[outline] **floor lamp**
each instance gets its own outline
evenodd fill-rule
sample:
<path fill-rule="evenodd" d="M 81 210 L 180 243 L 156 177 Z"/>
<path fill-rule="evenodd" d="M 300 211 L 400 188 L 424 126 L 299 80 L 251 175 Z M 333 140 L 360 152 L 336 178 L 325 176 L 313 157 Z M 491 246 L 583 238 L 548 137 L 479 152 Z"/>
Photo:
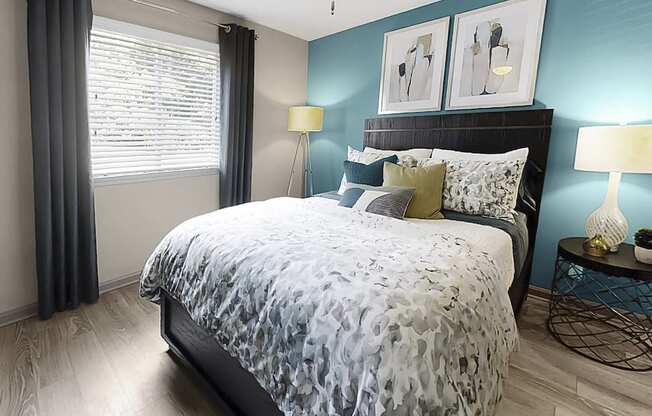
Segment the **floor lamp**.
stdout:
<path fill-rule="evenodd" d="M 320 107 L 305 106 L 290 107 L 288 114 L 288 131 L 293 132 L 299 132 L 300 134 L 295 153 L 289 179 L 287 193 L 289 197 L 293 183 L 295 170 L 299 148 L 302 148 L 303 154 L 304 171 L 303 192 L 304 197 L 312 196 L 313 192 L 312 173 L 310 155 L 310 149 L 309 132 L 317 132 L 322 130 L 324 109 Z"/>

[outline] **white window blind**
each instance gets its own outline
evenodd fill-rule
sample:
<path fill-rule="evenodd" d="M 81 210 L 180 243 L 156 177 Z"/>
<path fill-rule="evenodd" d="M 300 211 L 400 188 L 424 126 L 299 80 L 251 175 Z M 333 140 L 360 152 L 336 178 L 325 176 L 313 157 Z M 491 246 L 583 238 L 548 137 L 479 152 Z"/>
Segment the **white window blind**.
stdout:
<path fill-rule="evenodd" d="M 91 37 L 89 80 L 89 122 L 91 139 L 93 175 L 97 178 L 142 175 L 202 169 L 218 169 L 220 124 L 219 55 L 216 45 L 107 19 L 96 18 Z"/>

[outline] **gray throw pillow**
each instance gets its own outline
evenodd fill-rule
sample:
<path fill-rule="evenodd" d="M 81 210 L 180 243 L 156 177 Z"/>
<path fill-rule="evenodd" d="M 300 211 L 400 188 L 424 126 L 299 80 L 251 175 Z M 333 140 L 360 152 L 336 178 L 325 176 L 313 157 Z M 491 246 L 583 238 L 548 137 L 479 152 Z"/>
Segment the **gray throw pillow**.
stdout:
<path fill-rule="evenodd" d="M 398 219 L 403 219 L 409 204 L 415 192 L 415 188 L 393 187 L 377 187 L 354 184 L 348 184 L 347 188 L 342 196 L 338 205 L 344 207 L 350 208 L 376 214 Z"/>

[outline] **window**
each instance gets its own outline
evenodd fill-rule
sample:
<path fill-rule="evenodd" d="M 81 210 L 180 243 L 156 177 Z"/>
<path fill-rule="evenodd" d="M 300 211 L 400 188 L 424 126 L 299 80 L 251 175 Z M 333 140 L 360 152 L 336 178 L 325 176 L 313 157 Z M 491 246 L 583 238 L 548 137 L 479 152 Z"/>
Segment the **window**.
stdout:
<path fill-rule="evenodd" d="M 89 78 L 89 120 L 93 176 L 100 181 L 115 178 L 159 176 L 163 173 L 216 173 L 218 165 L 220 124 L 219 114 L 219 56 L 218 45 L 99 17 L 95 17 L 91 38 Z"/>

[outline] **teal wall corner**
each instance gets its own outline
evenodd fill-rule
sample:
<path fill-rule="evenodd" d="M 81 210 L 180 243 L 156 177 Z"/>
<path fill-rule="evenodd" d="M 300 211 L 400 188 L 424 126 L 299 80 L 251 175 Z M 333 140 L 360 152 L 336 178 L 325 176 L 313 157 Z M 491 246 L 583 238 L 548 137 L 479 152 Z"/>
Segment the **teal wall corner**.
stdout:
<path fill-rule="evenodd" d="M 652 26 L 650 22 L 652 3 L 648 0 L 548 0 L 534 105 L 525 108 L 552 108 L 555 112 L 548 165 L 535 253 L 532 283 L 545 288 L 550 287 L 558 239 L 563 237 L 584 235 L 584 223 L 587 216 L 602 203 L 607 187 L 607 174 L 574 171 L 573 166 L 578 127 L 591 125 L 652 123 Z M 308 103 L 325 107 L 325 120 L 323 132 L 311 134 L 315 191 L 320 192 L 336 189 L 342 174 L 342 161 L 346 159 L 347 144 L 361 149 L 363 124 L 365 118 L 376 117 L 377 112 L 384 32 L 471 10 L 500 2 L 495 0 L 443 0 L 432 4 L 310 42 L 309 46 Z M 619 204 L 630 222 L 630 235 L 640 228 L 652 226 L 652 175 L 624 174 Z"/>

